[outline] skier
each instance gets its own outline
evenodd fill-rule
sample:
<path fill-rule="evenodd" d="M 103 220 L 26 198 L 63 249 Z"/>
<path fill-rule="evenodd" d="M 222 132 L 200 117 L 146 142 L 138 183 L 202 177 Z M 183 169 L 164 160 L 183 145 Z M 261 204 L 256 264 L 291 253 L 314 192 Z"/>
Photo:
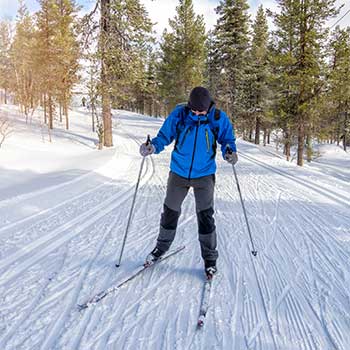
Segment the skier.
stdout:
<path fill-rule="evenodd" d="M 159 233 L 156 246 L 146 258 L 145 264 L 152 264 L 162 256 L 169 248 L 175 237 L 178 220 L 181 212 L 181 205 L 187 194 L 190 187 L 193 187 L 195 198 L 199 237 L 201 252 L 207 277 L 211 278 L 217 271 L 216 261 L 218 257 L 216 231 L 213 205 L 216 165 L 215 160 L 217 141 L 221 146 L 222 155 L 227 162 L 235 164 L 238 160 L 233 127 L 225 113 L 215 108 L 215 104 L 206 88 L 198 86 L 191 91 L 187 105 L 178 105 L 171 113 L 164 122 L 156 137 L 152 139 L 150 143 L 143 143 L 140 147 L 140 154 L 145 157 L 154 153 L 158 154 L 175 139 L 175 144 L 171 157 L 170 171 L 167 186 L 167 190 L 161 217 Z"/>

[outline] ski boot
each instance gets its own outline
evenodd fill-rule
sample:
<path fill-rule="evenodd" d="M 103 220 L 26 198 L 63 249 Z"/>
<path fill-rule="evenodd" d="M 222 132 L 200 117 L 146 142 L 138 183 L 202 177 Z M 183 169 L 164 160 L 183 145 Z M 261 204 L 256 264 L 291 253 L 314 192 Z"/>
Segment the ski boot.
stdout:
<path fill-rule="evenodd" d="M 207 277 L 208 280 L 211 280 L 217 272 L 216 261 L 214 260 L 205 260 L 205 273 Z"/>
<path fill-rule="evenodd" d="M 151 251 L 151 253 L 147 255 L 144 265 L 145 267 L 153 264 L 157 261 L 163 256 L 165 252 L 164 252 L 160 250 L 156 247 Z"/>

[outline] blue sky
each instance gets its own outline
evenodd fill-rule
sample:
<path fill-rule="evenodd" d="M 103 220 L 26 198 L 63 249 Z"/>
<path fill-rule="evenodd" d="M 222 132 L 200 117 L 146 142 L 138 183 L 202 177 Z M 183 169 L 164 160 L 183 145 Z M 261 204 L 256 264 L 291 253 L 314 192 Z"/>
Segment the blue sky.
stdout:
<path fill-rule="evenodd" d="M 168 19 L 174 16 L 175 12 L 175 8 L 178 4 L 178 0 L 140 0 L 146 7 L 149 13 L 151 20 L 156 23 L 155 29 L 159 37 L 166 26 L 168 25 Z M 206 22 L 207 30 L 213 27 L 216 22 L 216 15 L 214 9 L 219 4 L 219 0 L 193 0 L 195 12 L 198 13 L 203 14 Z M 15 19 L 18 4 L 18 0 L 0 0 L 0 18 Z M 254 17 L 256 10 L 260 4 L 263 4 L 264 8 L 276 9 L 276 4 L 274 0 L 248 0 L 250 7 L 250 12 Z M 96 1 L 92 0 L 77 0 L 78 3 L 83 6 L 83 11 L 87 11 L 93 7 Z M 350 9 L 350 0 L 337 0 L 337 5 L 345 4 L 338 18 L 339 18 Z M 34 0 L 25 0 L 26 4 L 30 11 L 35 11 L 39 9 L 38 1 Z M 341 26 L 350 26 L 350 13 L 338 24 Z M 329 24 L 332 25 L 336 20 L 332 19 Z"/>

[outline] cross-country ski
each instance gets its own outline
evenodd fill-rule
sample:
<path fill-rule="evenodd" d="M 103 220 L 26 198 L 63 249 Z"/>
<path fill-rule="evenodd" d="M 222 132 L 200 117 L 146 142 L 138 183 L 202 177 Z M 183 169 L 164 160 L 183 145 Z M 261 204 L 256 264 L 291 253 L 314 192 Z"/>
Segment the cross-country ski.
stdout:
<path fill-rule="evenodd" d="M 118 284 L 98 293 L 86 302 L 82 303 L 83 304 L 78 304 L 78 307 L 79 311 L 83 310 L 96 304 L 104 298 L 109 295 L 114 293 L 120 288 L 128 283 L 134 279 L 146 270 L 176 254 L 181 251 L 186 247 L 182 246 L 170 252 L 162 257 L 152 264 L 149 264 L 145 265 L 126 279 Z"/>
<path fill-rule="evenodd" d="M 211 291 L 214 277 L 212 278 L 206 278 L 206 279 L 203 286 L 203 293 L 200 306 L 200 310 L 198 319 L 197 324 L 198 328 L 202 328 L 204 325 L 207 314 L 210 304 Z"/>

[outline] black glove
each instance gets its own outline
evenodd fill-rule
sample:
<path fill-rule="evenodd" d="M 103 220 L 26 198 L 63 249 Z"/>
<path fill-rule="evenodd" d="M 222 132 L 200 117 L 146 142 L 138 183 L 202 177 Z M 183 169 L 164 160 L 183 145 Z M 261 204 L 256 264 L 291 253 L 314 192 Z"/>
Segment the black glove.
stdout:
<path fill-rule="evenodd" d="M 238 159 L 237 153 L 230 150 L 227 150 L 225 154 L 224 159 L 229 163 L 233 165 L 235 165 L 237 163 Z"/>

